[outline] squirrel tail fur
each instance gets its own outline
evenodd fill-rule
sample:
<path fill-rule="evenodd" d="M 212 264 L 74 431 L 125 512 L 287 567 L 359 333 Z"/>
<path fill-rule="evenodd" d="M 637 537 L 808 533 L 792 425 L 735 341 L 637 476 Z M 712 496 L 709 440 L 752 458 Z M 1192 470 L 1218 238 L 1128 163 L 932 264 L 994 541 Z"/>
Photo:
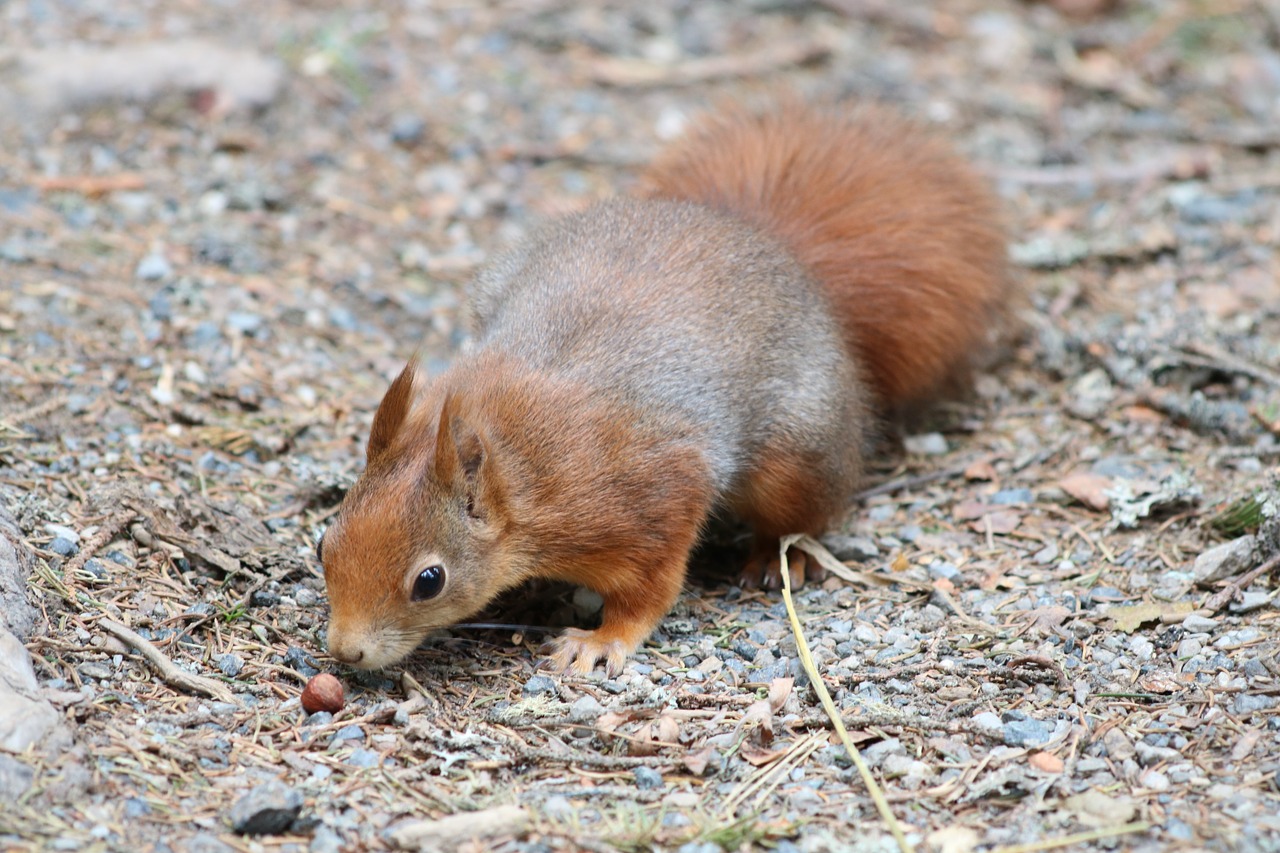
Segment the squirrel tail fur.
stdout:
<path fill-rule="evenodd" d="M 869 106 L 842 112 L 790 102 L 760 114 L 740 106 L 719 110 L 696 124 L 657 158 L 640 180 L 639 196 L 690 201 L 734 215 L 778 239 L 816 279 L 827 296 L 846 343 L 886 412 L 910 410 L 964 375 L 1006 320 L 1015 296 L 997 198 L 983 179 L 944 142 L 891 110 Z"/>

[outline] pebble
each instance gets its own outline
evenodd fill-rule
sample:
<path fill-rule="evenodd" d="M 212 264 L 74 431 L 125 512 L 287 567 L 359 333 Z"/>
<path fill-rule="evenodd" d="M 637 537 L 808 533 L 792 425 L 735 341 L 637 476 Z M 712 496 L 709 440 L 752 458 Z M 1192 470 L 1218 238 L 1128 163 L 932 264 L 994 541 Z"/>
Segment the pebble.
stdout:
<path fill-rule="evenodd" d="M 1192 567 L 1192 574 L 1198 584 L 1209 584 L 1246 571 L 1252 567 L 1258 539 L 1252 535 L 1246 535 L 1214 547 L 1200 554 L 1195 560 Z"/>
<path fill-rule="evenodd" d="M 48 523 L 43 526 L 44 531 L 51 536 L 67 540 L 76 545 L 80 543 L 80 534 L 75 530 L 67 526 L 53 523 Z"/>
<path fill-rule="evenodd" d="M 233 653 L 224 653 L 215 657 L 215 662 L 218 668 L 224 675 L 234 678 L 242 671 L 244 664 L 244 660 L 239 656 Z"/>
<path fill-rule="evenodd" d="M 522 694 L 528 697 L 550 694 L 555 694 L 557 690 L 556 682 L 551 678 L 545 675 L 538 674 L 530 677 L 525 683 L 522 689 Z"/>
<path fill-rule="evenodd" d="M 1241 693 L 1237 695 L 1233 704 L 1233 709 L 1236 714 L 1250 714 L 1270 710 L 1280 705 L 1280 696 Z"/>
<path fill-rule="evenodd" d="M 876 559 L 881 552 L 870 538 L 863 536 L 833 535 L 824 536 L 821 540 L 822 544 L 838 559 L 842 561 L 852 560 L 862 562 L 866 562 Z"/>
<path fill-rule="evenodd" d="M 569 711 L 569 717 L 576 722 L 590 722 L 596 720 L 606 711 L 600 702 L 590 695 L 584 695 L 572 704 Z"/>
<path fill-rule="evenodd" d="M 112 668 L 105 662 L 91 661 L 80 664 L 76 669 L 78 673 L 84 677 L 102 681 L 110 679 L 112 675 Z"/>
<path fill-rule="evenodd" d="M 633 769 L 632 773 L 636 781 L 637 788 L 641 790 L 657 790 L 662 788 L 664 784 L 662 774 L 650 767 L 640 766 Z"/>
<path fill-rule="evenodd" d="M 308 678 L 320 672 L 318 661 L 306 651 L 298 647 L 289 647 L 284 657 L 285 664 Z"/>
<path fill-rule="evenodd" d="M 1047 743 L 1053 734 L 1055 727 L 1053 723 L 1032 719 L 1011 720 L 1003 724 L 1002 735 L 1004 741 L 1007 745 L 1017 747 L 1033 747 Z"/>
<path fill-rule="evenodd" d="M 361 740 L 365 738 L 365 733 L 362 727 L 358 725 L 347 725 L 337 730 L 331 740 L 335 742 L 345 740 Z M 319 715 L 317 714 L 311 716 L 314 717 Z"/>
<path fill-rule="evenodd" d="M 355 767 L 366 768 L 377 767 L 381 760 L 381 756 L 378 752 L 371 750 L 362 748 L 353 751 L 344 762 Z"/>
<path fill-rule="evenodd" d="M 49 542 L 45 547 L 45 549 L 62 557 L 70 557 L 76 554 L 78 550 L 76 543 L 64 537 L 58 536 Z"/>
<path fill-rule="evenodd" d="M 284 833 L 299 815 L 303 805 L 303 797 L 301 793 L 277 781 L 273 781 L 253 788 L 235 803 L 228 814 L 228 819 L 233 831 L 243 835 L 270 835 Z"/>
<path fill-rule="evenodd" d="M 146 256 L 140 261 L 135 270 L 135 277 L 144 281 L 156 281 L 170 277 L 173 273 L 172 264 L 162 255 L 155 252 Z"/>
<path fill-rule="evenodd" d="M 1230 648 L 1254 642 L 1263 637 L 1262 631 L 1255 627 L 1250 626 L 1226 632 L 1213 642 L 1215 648 Z"/>
<path fill-rule="evenodd" d="M 1212 632 L 1218 628 L 1219 621 L 1196 614 L 1190 614 L 1181 622 L 1181 627 L 1188 632 L 1199 634 L 1204 634 Z"/>
<path fill-rule="evenodd" d="M 1148 769 L 1141 774 L 1138 778 L 1139 784 L 1152 791 L 1161 792 L 1167 791 L 1172 786 L 1166 774 L 1155 769 Z"/>
<path fill-rule="evenodd" d="M 903 445 L 907 452 L 916 455 L 942 455 L 948 453 L 950 448 L 944 436 L 936 432 L 904 437 Z"/>
<path fill-rule="evenodd" d="M 1245 613 L 1266 607 L 1275 600 L 1275 594 L 1264 592 L 1244 592 L 1238 601 L 1232 601 L 1229 606 L 1229 610 L 1233 613 Z"/>
<path fill-rule="evenodd" d="M 990 503 L 998 505 L 1006 505 L 1029 504 L 1033 502 L 1034 498 L 1033 492 L 1026 488 L 1000 490 L 990 497 Z"/>

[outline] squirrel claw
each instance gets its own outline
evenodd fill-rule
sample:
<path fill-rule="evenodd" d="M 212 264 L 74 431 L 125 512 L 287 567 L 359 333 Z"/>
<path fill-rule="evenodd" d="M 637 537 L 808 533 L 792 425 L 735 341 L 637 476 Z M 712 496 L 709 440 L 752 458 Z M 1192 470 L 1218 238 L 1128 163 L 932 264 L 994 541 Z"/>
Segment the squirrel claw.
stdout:
<path fill-rule="evenodd" d="M 585 676 L 592 672 L 597 662 L 603 659 L 607 675 L 611 677 L 619 674 L 623 669 L 629 649 L 621 639 L 607 640 L 600 637 L 599 632 L 570 628 L 549 643 L 547 650 L 549 666 L 557 670 Z"/>

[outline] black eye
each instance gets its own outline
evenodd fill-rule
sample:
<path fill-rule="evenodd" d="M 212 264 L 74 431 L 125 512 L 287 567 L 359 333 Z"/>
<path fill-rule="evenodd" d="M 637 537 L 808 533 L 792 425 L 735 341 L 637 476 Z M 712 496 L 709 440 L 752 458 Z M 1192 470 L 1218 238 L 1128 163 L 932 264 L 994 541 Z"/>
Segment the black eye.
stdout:
<path fill-rule="evenodd" d="M 316 543 L 316 548 L 315 552 L 317 560 L 323 564 L 323 558 L 322 554 L 323 550 L 324 535 L 323 533 Z"/>
<path fill-rule="evenodd" d="M 442 565 L 432 565 L 422 569 L 415 580 L 411 597 L 413 601 L 423 601 L 434 597 L 440 593 L 443 588 L 445 579 L 445 571 Z"/>

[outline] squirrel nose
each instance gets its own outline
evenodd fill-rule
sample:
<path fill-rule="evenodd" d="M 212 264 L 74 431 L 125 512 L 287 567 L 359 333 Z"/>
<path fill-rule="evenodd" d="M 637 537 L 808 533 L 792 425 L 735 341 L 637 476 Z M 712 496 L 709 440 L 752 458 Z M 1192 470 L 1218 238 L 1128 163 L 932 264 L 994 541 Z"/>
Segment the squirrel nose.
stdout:
<path fill-rule="evenodd" d="M 344 646 L 330 644 L 329 654 L 334 658 L 340 662 L 353 665 L 359 663 L 364 657 L 364 649 L 349 649 Z"/>

